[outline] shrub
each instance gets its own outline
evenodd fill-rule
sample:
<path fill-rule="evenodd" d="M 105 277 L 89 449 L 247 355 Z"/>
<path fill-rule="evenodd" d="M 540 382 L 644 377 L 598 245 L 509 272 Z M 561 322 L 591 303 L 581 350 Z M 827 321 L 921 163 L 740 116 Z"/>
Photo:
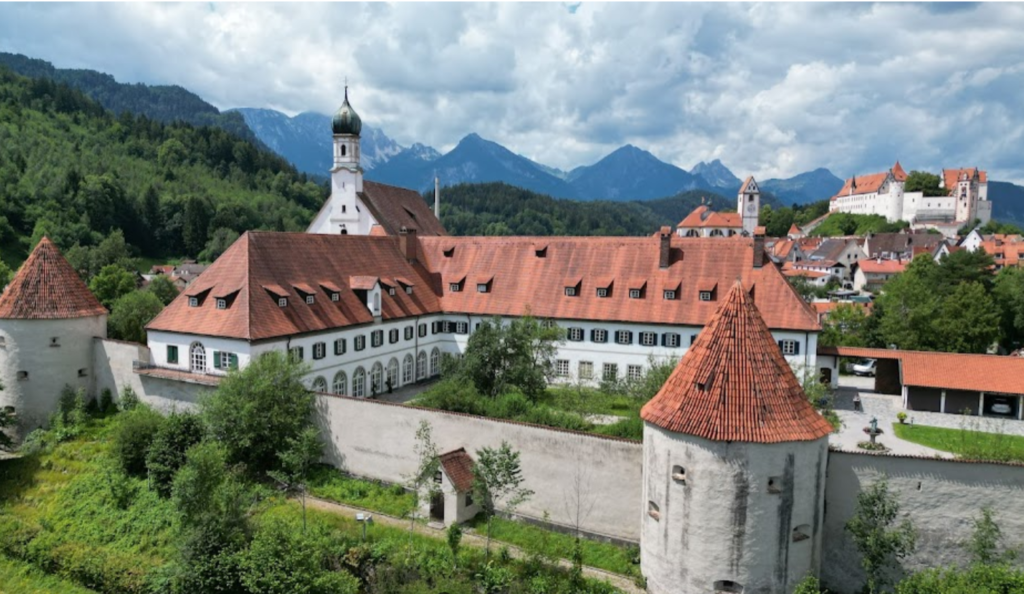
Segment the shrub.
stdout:
<path fill-rule="evenodd" d="M 147 407 L 139 406 L 120 416 L 114 431 L 111 453 L 122 471 L 133 476 L 144 476 L 146 472 L 146 459 L 147 453 L 163 421 L 160 415 Z"/>
<path fill-rule="evenodd" d="M 116 411 L 116 406 L 114 403 L 112 393 L 110 389 L 104 389 L 101 393 L 99 408 L 101 414 L 109 414 Z"/>
<path fill-rule="evenodd" d="M 122 411 L 129 411 L 135 409 L 140 403 L 140 399 L 131 386 L 126 386 L 122 391 L 120 398 L 120 407 Z"/>
<path fill-rule="evenodd" d="M 241 556 L 242 582 L 248 591 L 254 594 L 357 594 L 359 590 L 359 580 L 347 571 L 334 570 L 342 564 L 338 554 L 347 549 L 339 543 L 322 524 L 314 524 L 304 533 L 300 525 L 278 517 L 268 517 L 261 522 L 247 551 Z"/>
<path fill-rule="evenodd" d="M 172 481 L 175 473 L 185 462 L 188 449 L 202 441 L 204 434 L 204 427 L 198 415 L 191 413 L 173 413 L 160 424 L 146 455 L 146 467 L 154 489 L 164 498 L 170 495 Z"/>

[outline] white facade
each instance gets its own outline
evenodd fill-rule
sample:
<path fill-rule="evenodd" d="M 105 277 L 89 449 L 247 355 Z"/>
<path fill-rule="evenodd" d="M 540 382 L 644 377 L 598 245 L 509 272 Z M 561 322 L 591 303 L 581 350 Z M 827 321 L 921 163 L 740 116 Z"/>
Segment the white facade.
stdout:
<path fill-rule="evenodd" d="M 61 392 L 67 385 L 76 390 L 82 388 L 91 394 L 93 369 L 93 337 L 106 338 L 106 314 L 70 319 L 0 319 L 0 380 L 4 388 L 0 393 L 0 407 L 12 406 L 19 418 L 19 427 L 28 430 L 44 425 L 51 414 L 57 410 Z"/>
<path fill-rule="evenodd" d="M 363 171 L 359 163 L 360 147 L 359 135 L 345 134 L 334 134 L 333 139 L 333 166 L 331 170 L 331 196 L 306 230 L 310 233 L 368 235 L 373 225 L 377 224 L 370 211 L 357 194 L 363 192 Z"/>
<path fill-rule="evenodd" d="M 306 378 L 311 388 L 319 391 L 367 397 L 386 392 L 389 376 L 392 389 L 439 375 L 442 354 L 460 355 L 465 352 L 470 333 L 490 316 L 437 314 L 355 326 L 260 342 L 157 331 L 148 332 L 153 366 L 217 375 L 226 374 L 234 363 L 244 368 L 255 355 L 272 350 L 300 352 L 302 360 L 311 366 Z M 628 380 L 645 371 L 654 363 L 679 361 L 702 327 L 573 320 L 555 320 L 568 334 L 578 329 L 583 340 L 566 339 L 558 346 L 554 382 L 595 385 L 606 379 Z M 786 359 L 796 370 L 816 368 L 817 333 L 777 330 L 772 332 Z M 629 344 L 618 343 L 620 331 L 628 334 Z M 665 334 L 678 335 L 678 346 L 667 346 L 674 343 Z M 375 346 L 374 335 L 377 331 L 382 344 Z M 375 370 L 380 370 L 380 381 L 375 384 Z M 334 350 L 339 340 L 344 352 Z M 221 363 L 220 369 L 213 365 L 218 359 Z M 355 348 L 361 340 L 364 348 Z M 168 357 L 176 352 L 176 361 Z M 192 356 L 202 350 L 203 356 Z"/>
<path fill-rule="evenodd" d="M 812 441 L 770 444 L 714 441 L 668 431 L 645 422 L 643 446 L 644 450 L 643 494 L 641 516 L 641 567 L 650 594 L 787 593 L 808 574 L 819 574 L 823 528 L 827 437 Z"/>
<path fill-rule="evenodd" d="M 753 236 L 758 223 L 760 208 L 760 192 L 757 184 L 753 177 L 749 177 L 741 187 L 737 197 L 737 212 L 742 216 L 742 228 L 744 233 L 748 236 Z"/>

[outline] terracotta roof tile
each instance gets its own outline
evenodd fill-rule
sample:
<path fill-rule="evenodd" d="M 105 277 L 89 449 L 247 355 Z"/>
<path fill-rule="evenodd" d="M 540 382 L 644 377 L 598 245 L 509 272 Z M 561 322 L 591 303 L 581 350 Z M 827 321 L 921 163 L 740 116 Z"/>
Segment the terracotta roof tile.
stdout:
<path fill-rule="evenodd" d="M 893 274 L 903 272 L 909 264 L 910 260 L 878 260 L 866 259 L 858 262 L 859 269 L 866 274 Z"/>
<path fill-rule="evenodd" d="M 474 482 L 473 467 L 473 460 L 463 447 L 459 449 L 445 453 L 440 456 L 440 463 L 443 470 L 453 484 L 457 492 L 462 493 L 471 491 Z"/>
<path fill-rule="evenodd" d="M 11 319 L 66 319 L 104 315 L 108 313 L 106 309 L 91 292 L 54 244 L 48 238 L 44 237 L 19 269 L 0 297 L 0 318 Z"/>
<path fill-rule="evenodd" d="M 906 180 L 907 174 L 903 168 L 898 160 L 897 160 L 891 171 L 893 175 L 896 180 L 902 182 Z"/>
<path fill-rule="evenodd" d="M 688 228 L 701 228 L 705 227 L 732 228 L 738 228 L 742 227 L 742 220 L 739 213 L 722 213 L 711 211 L 708 205 L 702 204 L 696 208 L 679 223 L 677 227 Z"/>
<path fill-rule="evenodd" d="M 446 231 L 419 193 L 412 190 L 365 180 L 363 184 L 363 192 L 359 195 L 370 211 L 374 218 L 380 225 L 384 234 L 396 237 L 402 227 L 415 228 L 419 236 L 447 235 Z"/>
<path fill-rule="evenodd" d="M 763 443 L 817 440 L 831 433 L 833 428 L 810 404 L 795 375 L 743 285 L 737 282 L 656 396 L 642 408 L 641 417 L 646 421 L 669 431 L 693 435 L 715 441 L 733 441 Z"/>
<path fill-rule="evenodd" d="M 945 189 L 952 191 L 956 186 L 961 176 L 964 175 L 971 180 L 976 173 L 979 179 L 979 183 L 987 183 L 987 171 L 980 171 L 976 168 L 962 168 L 960 169 L 943 169 L 942 174 Z"/>
<path fill-rule="evenodd" d="M 882 172 L 853 177 L 846 180 L 843 186 L 835 196 L 835 198 L 851 195 L 866 194 L 878 192 L 886 178 L 889 176 L 890 172 Z"/>

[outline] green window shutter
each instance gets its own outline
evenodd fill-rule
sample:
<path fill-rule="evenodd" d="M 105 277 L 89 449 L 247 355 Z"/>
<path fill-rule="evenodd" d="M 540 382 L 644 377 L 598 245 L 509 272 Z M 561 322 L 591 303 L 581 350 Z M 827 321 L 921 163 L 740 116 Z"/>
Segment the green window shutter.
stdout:
<path fill-rule="evenodd" d="M 221 366 L 220 357 L 221 353 L 218 351 L 213 351 L 213 356 L 214 368 L 218 370 Z"/>
<path fill-rule="evenodd" d="M 178 364 L 178 346 L 167 345 L 167 362 L 170 364 Z"/>
<path fill-rule="evenodd" d="M 238 369 L 238 359 L 237 354 L 231 353 L 229 356 L 229 365 L 231 369 L 236 370 Z"/>

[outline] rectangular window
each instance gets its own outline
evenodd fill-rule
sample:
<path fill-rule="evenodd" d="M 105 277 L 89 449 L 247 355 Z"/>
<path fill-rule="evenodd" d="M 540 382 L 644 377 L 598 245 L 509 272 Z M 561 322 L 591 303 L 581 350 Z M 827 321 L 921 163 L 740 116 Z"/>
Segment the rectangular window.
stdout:
<path fill-rule="evenodd" d="M 617 344 L 624 345 L 628 345 L 632 344 L 632 332 L 624 330 L 618 330 L 615 334 L 615 340 Z"/>
<path fill-rule="evenodd" d="M 410 325 L 404 328 L 404 340 L 412 340 L 414 337 L 414 327 Z"/>
<path fill-rule="evenodd" d="M 570 327 L 567 332 L 567 337 L 569 341 L 579 342 L 583 340 L 584 332 L 582 328 L 574 327 Z"/>
<path fill-rule="evenodd" d="M 565 287 L 565 296 L 571 297 L 575 297 L 576 295 L 576 287 Z"/>
<path fill-rule="evenodd" d="M 313 345 L 313 359 L 319 360 L 325 358 L 326 354 L 326 342 L 318 342 Z"/>
<path fill-rule="evenodd" d="M 315 303 L 315 299 L 314 295 L 307 295 L 305 298 L 305 303 L 310 305 Z"/>
<path fill-rule="evenodd" d="M 600 298 L 607 298 L 608 296 L 608 289 L 606 288 L 599 288 L 595 291 L 597 292 L 597 297 Z"/>
<path fill-rule="evenodd" d="M 466 493 L 465 498 L 465 507 L 471 507 L 474 503 L 474 501 L 470 493 Z"/>
<path fill-rule="evenodd" d="M 604 363 L 603 368 L 602 379 L 605 381 L 616 381 L 618 378 L 617 363 Z"/>
<path fill-rule="evenodd" d="M 640 339 L 642 346 L 657 346 L 657 334 L 653 332 L 640 332 Z"/>
<path fill-rule="evenodd" d="M 410 294 L 410 296 L 413 292 L 413 287 L 411 286 L 406 286 L 405 289 L 406 294 Z"/>
<path fill-rule="evenodd" d="M 591 341 L 595 343 L 607 343 L 607 330 L 601 329 L 595 329 L 591 331 Z"/>
<path fill-rule="evenodd" d="M 199 305 L 199 301 L 197 297 L 189 297 L 188 300 L 189 307 L 198 307 Z"/>
<path fill-rule="evenodd" d="M 334 302 L 338 302 L 340 298 L 340 294 L 336 292 L 332 292 L 331 295 L 331 301 Z"/>
<path fill-rule="evenodd" d="M 676 333 L 665 333 L 663 336 L 663 342 L 664 346 L 674 348 L 681 346 L 681 338 L 680 334 Z"/>
<path fill-rule="evenodd" d="M 283 308 L 287 306 L 287 298 L 283 297 L 279 297 L 281 298 L 278 298 L 278 306 Z"/>
<path fill-rule="evenodd" d="M 375 330 L 371 332 L 371 343 L 372 347 L 380 347 L 383 343 L 383 330 Z"/>
<path fill-rule="evenodd" d="M 643 369 L 641 365 L 628 365 L 627 370 L 627 378 L 631 381 L 639 381 L 643 376 Z"/>
<path fill-rule="evenodd" d="M 641 297 L 641 290 L 639 289 L 630 289 L 629 292 L 629 298 L 632 299 L 640 299 Z"/>
<path fill-rule="evenodd" d="M 559 377 L 569 377 L 569 361 L 567 360 L 561 359 L 556 361 L 556 375 Z"/>
<path fill-rule="evenodd" d="M 354 338 L 354 349 L 357 351 L 361 351 L 365 349 L 366 343 L 366 339 L 365 335 L 359 335 Z"/>
<path fill-rule="evenodd" d="M 227 300 L 222 298 L 218 298 L 216 301 L 216 308 L 222 310 L 227 308 Z"/>
<path fill-rule="evenodd" d="M 293 361 L 302 361 L 304 357 L 304 348 L 300 346 L 296 346 L 289 349 L 289 355 Z M 215 358 L 216 360 L 216 353 Z"/>
<path fill-rule="evenodd" d="M 699 294 L 699 300 L 702 301 L 712 301 L 712 292 L 708 291 L 700 291 Z"/>
<path fill-rule="evenodd" d="M 178 346 L 174 345 L 167 345 L 167 364 L 176 364 L 179 362 L 178 355 Z"/>
<path fill-rule="evenodd" d="M 480 293 L 486 293 L 488 292 L 488 288 L 486 283 L 478 283 L 477 286 L 477 291 Z"/>
<path fill-rule="evenodd" d="M 676 298 L 676 291 L 674 290 L 665 290 L 663 294 L 665 300 L 675 300 Z"/>
<path fill-rule="evenodd" d="M 799 354 L 799 343 L 795 340 L 780 340 L 779 344 L 783 354 L 787 356 Z"/>
<path fill-rule="evenodd" d="M 419 337 L 426 337 L 427 335 L 427 324 L 425 323 L 421 323 L 418 327 L 418 333 Z"/>
<path fill-rule="evenodd" d="M 696 334 L 692 334 L 690 338 L 690 345 L 692 346 L 693 344 L 696 340 L 698 335 Z"/>
<path fill-rule="evenodd" d="M 399 340 L 399 330 L 396 328 L 389 330 L 389 344 L 396 344 Z"/>
<path fill-rule="evenodd" d="M 468 322 L 457 322 L 455 326 L 455 333 L 463 335 L 468 334 Z"/>
<path fill-rule="evenodd" d="M 436 321 L 431 323 L 431 334 L 435 334 L 435 335 L 441 332 L 442 330 L 442 324 L 440 321 Z"/>
<path fill-rule="evenodd" d="M 461 290 L 461 285 L 458 283 L 450 283 L 449 288 L 450 292 L 460 292 Z"/>
<path fill-rule="evenodd" d="M 389 287 L 388 292 L 389 296 L 395 296 L 396 294 L 396 289 L 393 287 Z"/>
<path fill-rule="evenodd" d="M 593 379 L 593 370 L 594 372 L 593 362 L 587 361 L 580 361 L 578 367 L 578 374 L 580 379 Z"/>
<path fill-rule="evenodd" d="M 334 341 L 334 355 L 342 355 L 346 353 L 347 349 L 347 340 L 343 338 L 339 338 Z"/>

